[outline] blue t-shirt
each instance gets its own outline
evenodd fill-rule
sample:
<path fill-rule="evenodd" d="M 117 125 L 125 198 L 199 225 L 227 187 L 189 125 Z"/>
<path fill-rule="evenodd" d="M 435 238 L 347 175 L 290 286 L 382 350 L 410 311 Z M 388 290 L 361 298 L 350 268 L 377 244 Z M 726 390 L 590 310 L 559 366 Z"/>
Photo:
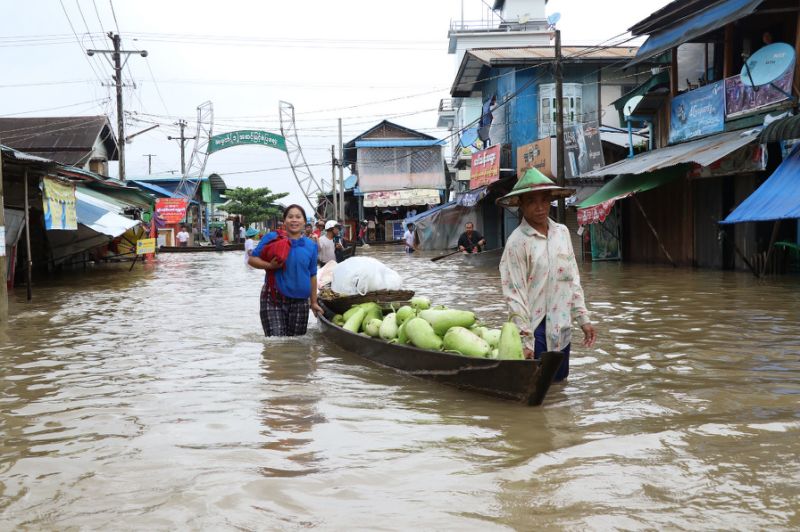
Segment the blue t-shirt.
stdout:
<path fill-rule="evenodd" d="M 287 298 L 300 299 L 308 299 L 310 295 L 310 281 L 317 273 L 317 266 L 318 248 L 316 243 L 307 237 L 303 236 L 295 240 L 290 239 L 291 248 L 284 267 L 275 271 L 275 278 L 278 290 Z M 264 246 L 278 237 L 276 232 L 271 232 L 264 235 L 252 253 L 253 256 L 259 257 Z"/>

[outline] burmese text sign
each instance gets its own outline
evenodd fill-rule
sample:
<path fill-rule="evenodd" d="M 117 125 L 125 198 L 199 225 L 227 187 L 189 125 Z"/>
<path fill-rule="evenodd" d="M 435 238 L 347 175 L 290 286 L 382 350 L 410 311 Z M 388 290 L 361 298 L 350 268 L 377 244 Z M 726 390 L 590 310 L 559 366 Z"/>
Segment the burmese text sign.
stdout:
<path fill-rule="evenodd" d="M 179 223 L 185 217 L 188 204 L 188 200 L 181 198 L 157 198 L 155 207 L 156 213 L 166 224 L 172 224 Z"/>
<path fill-rule="evenodd" d="M 470 189 L 474 189 L 491 183 L 498 180 L 500 175 L 500 159 L 501 145 L 494 145 L 494 146 L 471 155 Z"/>
<path fill-rule="evenodd" d="M 669 140 L 670 144 L 684 141 L 692 138 L 704 136 L 723 131 L 725 122 L 725 82 L 721 80 L 679 95 L 673 98 L 671 106 Z"/>
<path fill-rule="evenodd" d="M 156 238 L 147 238 L 145 239 L 140 239 L 136 241 L 136 254 L 141 255 L 155 253 L 156 243 Z"/>
<path fill-rule="evenodd" d="M 261 145 L 286 151 L 286 142 L 283 136 L 260 130 L 240 130 L 216 135 L 211 137 L 208 146 L 208 153 L 210 154 L 220 150 L 239 145 Z"/>

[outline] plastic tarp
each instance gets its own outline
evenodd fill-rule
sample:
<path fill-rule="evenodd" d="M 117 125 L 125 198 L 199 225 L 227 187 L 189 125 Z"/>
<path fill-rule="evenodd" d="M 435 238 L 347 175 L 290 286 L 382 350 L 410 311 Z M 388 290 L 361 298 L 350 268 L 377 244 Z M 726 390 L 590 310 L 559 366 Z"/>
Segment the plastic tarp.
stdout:
<path fill-rule="evenodd" d="M 139 224 L 140 221 L 127 218 L 118 214 L 119 208 L 113 202 L 103 200 L 79 190 L 76 193 L 76 205 L 78 222 L 101 234 L 107 235 L 113 238 L 122 234 L 129 229 Z"/>
<path fill-rule="evenodd" d="M 420 248 L 424 250 L 438 250 L 455 249 L 459 237 L 463 231 L 466 223 L 471 222 L 478 227 L 483 227 L 481 210 L 478 206 L 468 207 L 462 207 L 455 202 L 451 202 L 436 209 L 432 209 L 416 217 L 415 228 Z"/>
<path fill-rule="evenodd" d="M 626 68 L 683 44 L 753 13 L 764 0 L 721 0 L 708 7 L 699 11 L 691 17 L 680 20 L 673 24 L 651 34 L 638 51 L 635 59 L 628 64 Z"/>
<path fill-rule="evenodd" d="M 441 145 L 436 145 L 431 147 L 374 147 L 358 148 L 357 165 L 357 172 L 360 190 L 364 193 L 399 190 L 404 189 L 446 189 L 443 154 Z"/>
<path fill-rule="evenodd" d="M 725 220 L 719 223 L 727 224 L 747 222 L 770 221 L 786 219 L 800 219 L 800 145 L 798 145 L 765 182 L 736 208 Z"/>

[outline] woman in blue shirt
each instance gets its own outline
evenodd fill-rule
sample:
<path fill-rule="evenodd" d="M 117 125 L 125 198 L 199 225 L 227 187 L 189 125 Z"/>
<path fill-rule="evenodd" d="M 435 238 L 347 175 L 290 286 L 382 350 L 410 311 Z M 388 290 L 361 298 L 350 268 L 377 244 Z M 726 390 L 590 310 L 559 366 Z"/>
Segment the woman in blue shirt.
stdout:
<path fill-rule="evenodd" d="M 317 301 L 317 260 L 318 248 L 314 241 L 303 235 L 306 217 L 303 207 L 294 204 L 287 207 L 283 212 L 284 228 L 266 234 L 253 251 L 247 263 L 254 268 L 266 270 L 265 282 L 262 288 L 260 300 L 260 315 L 263 329 L 266 336 L 292 336 L 306 334 L 309 308 L 316 314 L 320 314 L 322 310 Z"/>

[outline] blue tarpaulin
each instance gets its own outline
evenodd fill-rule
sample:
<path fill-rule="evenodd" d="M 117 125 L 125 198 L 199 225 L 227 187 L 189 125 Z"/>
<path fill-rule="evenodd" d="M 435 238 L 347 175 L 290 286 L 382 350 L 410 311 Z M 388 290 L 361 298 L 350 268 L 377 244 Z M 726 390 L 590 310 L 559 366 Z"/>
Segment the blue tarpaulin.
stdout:
<path fill-rule="evenodd" d="M 706 34 L 753 13 L 764 0 L 721 0 L 689 17 L 681 20 L 659 31 L 653 32 L 637 52 L 636 58 L 625 67 L 630 66 L 665 52 L 684 43 Z"/>
<path fill-rule="evenodd" d="M 781 163 L 775 171 L 760 187 L 747 198 L 721 223 L 726 224 L 748 222 L 769 221 L 800 218 L 800 144 L 793 149 L 789 156 Z"/>
<path fill-rule="evenodd" d="M 407 218 L 404 220 L 404 224 L 410 223 L 414 223 L 416 224 L 419 220 L 429 216 L 441 210 L 452 206 L 458 203 L 455 201 L 451 201 L 446 203 L 439 205 L 415 215 Z"/>

